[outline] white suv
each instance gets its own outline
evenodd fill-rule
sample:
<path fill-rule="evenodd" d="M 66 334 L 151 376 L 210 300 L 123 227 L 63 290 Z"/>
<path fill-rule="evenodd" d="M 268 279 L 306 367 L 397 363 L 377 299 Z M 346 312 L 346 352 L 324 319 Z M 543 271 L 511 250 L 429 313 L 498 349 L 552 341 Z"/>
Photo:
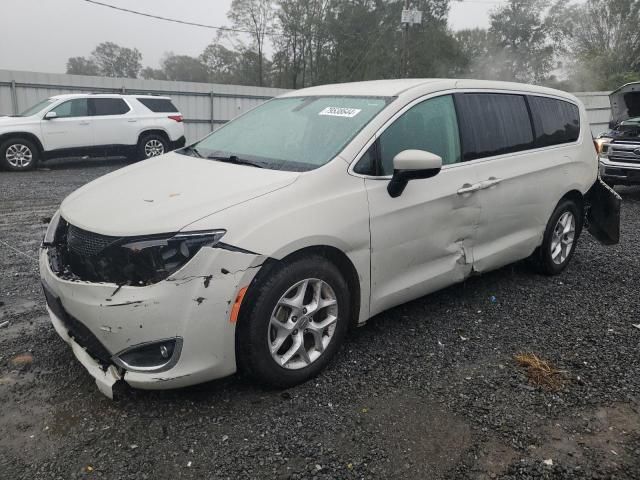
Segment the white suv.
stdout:
<path fill-rule="evenodd" d="M 144 95 L 90 94 L 57 95 L 40 102 L 19 115 L 0 117 L 0 168 L 15 171 L 32 170 L 39 161 L 57 157 L 123 155 L 133 159 L 147 159 L 185 145 L 183 117 L 168 97 Z"/>

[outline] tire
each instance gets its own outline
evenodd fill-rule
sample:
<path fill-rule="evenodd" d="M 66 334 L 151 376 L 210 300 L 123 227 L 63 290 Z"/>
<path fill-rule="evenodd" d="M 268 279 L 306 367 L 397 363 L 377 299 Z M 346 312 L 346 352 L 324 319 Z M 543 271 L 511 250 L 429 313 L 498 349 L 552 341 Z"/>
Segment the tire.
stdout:
<path fill-rule="evenodd" d="M 135 155 L 135 160 L 143 160 L 151 158 L 155 156 L 161 155 L 169 151 L 169 143 L 165 137 L 159 134 L 149 133 L 141 136 L 137 145 Z"/>
<path fill-rule="evenodd" d="M 288 387 L 302 383 L 314 377 L 327 365 L 343 343 L 351 320 L 350 295 L 347 283 L 335 265 L 319 255 L 311 255 L 272 269 L 250 289 L 242 304 L 236 338 L 237 361 L 240 371 L 249 375 L 262 384 L 277 387 Z M 318 290 L 321 298 L 326 305 L 313 311 L 313 304 L 316 300 Z M 306 293 L 300 295 L 304 288 Z M 335 316 L 335 322 L 330 321 Z"/>
<path fill-rule="evenodd" d="M 0 145 L 0 168 L 11 171 L 26 171 L 33 170 L 36 166 L 40 157 L 39 151 L 37 147 L 32 141 L 21 138 L 17 138 L 6 141 Z"/>
<path fill-rule="evenodd" d="M 575 252 L 582 227 L 583 220 L 582 215 L 582 208 L 573 201 L 565 198 L 558 205 L 550 218 L 545 231 L 542 244 L 533 255 L 534 264 L 541 273 L 551 276 L 560 274 L 569 264 Z M 558 248 L 558 240 L 560 243 Z"/>

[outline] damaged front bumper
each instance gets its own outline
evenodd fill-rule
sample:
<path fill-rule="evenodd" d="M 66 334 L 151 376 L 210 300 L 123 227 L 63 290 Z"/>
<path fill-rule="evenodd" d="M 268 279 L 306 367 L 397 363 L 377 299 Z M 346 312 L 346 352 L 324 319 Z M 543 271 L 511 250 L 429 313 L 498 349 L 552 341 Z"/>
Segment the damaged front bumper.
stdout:
<path fill-rule="evenodd" d="M 265 259 L 262 255 L 213 247 L 202 248 L 188 264 L 165 280 L 148 286 L 119 286 L 108 283 L 95 283 L 61 278 L 52 271 L 45 246 L 40 253 L 40 271 L 52 323 L 57 332 L 71 347 L 76 357 L 95 379 L 100 391 L 112 398 L 114 384 L 121 379 L 134 388 L 149 389 L 165 389 L 182 387 L 207 381 L 233 374 L 236 370 L 235 349 L 235 325 L 231 320 L 231 310 L 239 290 L 249 285 Z M 166 339 L 180 339 L 180 349 L 172 354 L 179 355 L 168 369 L 126 369 L 117 361 L 118 355 L 134 347 Z"/>

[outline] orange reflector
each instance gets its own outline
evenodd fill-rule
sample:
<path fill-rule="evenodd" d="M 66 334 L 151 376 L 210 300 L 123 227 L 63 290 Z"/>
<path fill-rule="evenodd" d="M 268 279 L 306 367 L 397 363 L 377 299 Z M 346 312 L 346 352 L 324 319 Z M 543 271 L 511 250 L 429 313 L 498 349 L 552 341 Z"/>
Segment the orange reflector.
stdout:
<path fill-rule="evenodd" d="M 235 324 L 237 321 L 241 304 L 248 288 L 249 287 L 244 287 L 239 291 L 231 311 L 230 322 Z"/>

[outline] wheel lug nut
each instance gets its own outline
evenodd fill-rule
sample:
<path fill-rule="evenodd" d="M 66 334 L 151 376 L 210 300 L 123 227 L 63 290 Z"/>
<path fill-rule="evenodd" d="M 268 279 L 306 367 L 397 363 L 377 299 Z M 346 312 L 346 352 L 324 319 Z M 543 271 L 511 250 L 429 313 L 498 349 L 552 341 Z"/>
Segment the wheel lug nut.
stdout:
<path fill-rule="evenodd" d="M 297 329 L 293 331 L 293 335 L 297 335 L 298 334 L 298 330 Z"/>
<path fill-rule="evenodd" d="M 292 321 L 295 321 L 293 322 L 297 321 L 297 316 L 292 316 Z"/>
<path fill-rule="evenodd" d="M 305 308 L 303 308 L 303 313 L 306 314 L 307 313 L 307 309 Z"/>

